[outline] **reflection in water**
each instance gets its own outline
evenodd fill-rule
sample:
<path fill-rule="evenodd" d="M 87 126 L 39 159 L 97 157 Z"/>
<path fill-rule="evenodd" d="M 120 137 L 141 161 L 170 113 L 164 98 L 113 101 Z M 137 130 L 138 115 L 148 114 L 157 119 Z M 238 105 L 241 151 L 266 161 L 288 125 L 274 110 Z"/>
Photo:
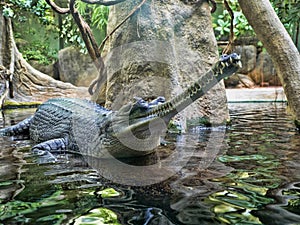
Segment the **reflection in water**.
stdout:
<path fill-rule="evenodd" d="M 286 224 L 299 224 L 300 220 L 300 182 L 296 183 L 290 183 L 287 185 L 273 191 L 271 191 L 275 193 L 269 195 L 275 199 L 276 199 L 276 203 L 268 205 L 264 209 L 255 211 L 254 214 L 261 219 L 261 221 L 265 224 L 279 225 Z"/>
<path fill-rule="evenodd" d="M 274 108 L 270 105 L 265 108 L 258 108 L 254 105 L 256 108 L 240 111 L 240 109 L 232 110 L 233 125 L 228 133 L 228 137 L 229 147 L 226 154 L 220 157 L 219 160 L 234 168 L 233 172 L 222 178 L 212 179 L 216 182 L 220 182 L 224 189 L 209 196 L 210 200 L 216 203 L 213 209 L 219 221 L 228 224 L 292 224 L 292 222 L 299 221 L 299 215 L 284 213 L 284 208 L 278 207 L 278 211 L 269 212 L 268 208 L 272 208 L 276 205 L 280 204 L 282 206 L 288 204 L 282 202 L 276 197 L 271 195 L 272 190 L 277 190 L 282 184 L 292 182 L 299 179 L 299 161 L 297 163 L 299 144 L 299 136 L 295 131 L 293 126 L 285 115 L 285 107 Z M 292 162 L 297 165 L 298 171 L 294 176 L 286 172 L 291 169 L 296 169 L 285 164 Z"/>
<path fill-rule="evenodd" d="M 192 128 L 187 134 L 170 136 L 168 140 L 172 143 L 167 147 L 160 147 L 160 151 L 144 161 L 130 162 L 135 169 L 146 163 L 157 166 L 172 151 L 188 153 L 188 163 L 167 161 L 178 172 L 164 181 L 146 186 L 130 186 L 125 184 L 129 179 L 132 184 L 145 184 L 144 180 L 155 180 L 164 175 L 162 169 L 142 171 L 138 174 L 122 171 L 117 167 L 113 168 L 104 162 L 96 161 L 94 165 L 86 163 L 86 157 L 68 154 L 58 155 L 58 163 L 37 164 L 38 159 L 30 153 L 31 142 L 24 137 L 12 138 L 0 138 L 0 221 L 5 224 L 83 224 L 87 222 L 105 221 L 105 224 L 124 224 L 143 225 L 160 224 L 164 225 L 179 224 L 211 225 L 222 224 L 265 224 L 276 225 L 297 224 L 300 220 L 300 136 L 294 129 L 291 119 L 287 116 L 283 105 L 244 104 L 231 104 L 232 125 L 227 129 L 221 127 L 206 129 L 199 127 Z M 31 114 L 33 111 L 12 111 L 6 118 L 6 124 L 13 124 Z M 109 172 L 115 182 L 100 176 L 96 169 L 106 169 L 110 167 Z M 101 191 L 106 188 L 114 188 L 118 194 L 104 197 Z M 126 181 L 118 185 L 117 178 Z"/>

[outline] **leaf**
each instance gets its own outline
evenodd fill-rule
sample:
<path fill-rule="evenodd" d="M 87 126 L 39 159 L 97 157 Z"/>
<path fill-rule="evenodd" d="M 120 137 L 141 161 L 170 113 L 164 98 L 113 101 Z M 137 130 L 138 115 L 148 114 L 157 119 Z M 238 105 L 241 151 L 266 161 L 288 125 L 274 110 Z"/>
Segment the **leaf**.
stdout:
<path fill-rule="evenodd" d="M 14 16 L 14 11 L 9 7 L 7 7 L 5 6 L 2 11 L 3 15 L 3 16 L 11 18 Z"/>
<path fill-rule="evenodd" d="M 120 224 L 117 219 L 117 215 L 111 210 L 106 208 L 98 208 L 90 210 L 88 214 L 80 217 L 76 219 L 74 225 L 120 225 Z"/>
<path fill-rule="evenodd" d="M 116 189 L 110 188 L 105 188 L 107 189 L 102 190 L 96 193 L 99 194 L 100 194 L 102 198 L 106 198 L 120 196 L 120 193 L 115 190 Z"/>

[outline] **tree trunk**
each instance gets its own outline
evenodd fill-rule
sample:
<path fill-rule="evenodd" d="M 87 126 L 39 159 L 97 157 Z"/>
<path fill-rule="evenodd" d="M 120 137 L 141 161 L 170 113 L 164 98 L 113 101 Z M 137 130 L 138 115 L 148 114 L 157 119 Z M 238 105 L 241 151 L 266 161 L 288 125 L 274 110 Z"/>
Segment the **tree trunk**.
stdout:
<path fill-rule="evenodd" d="M 258 0 L 254 1 L 244 0 L 238 0 L 244 14 L 256 33 L 259 39 L 263 42 L 264 46 L 270 55 L 273 61 L 279 76 L 288 100 L 290 111 L 294 117 L 296 126 L 300 127 L 300 56 L 298 51 L 287 31 L 285 29 L 268 0 Z"/>
<path fill-rule="evenodd" d="M 86 88 L 79 88 L 67 83 L 60 82 L 36 70 L 25 61 L 16 46 L 13 36 L 11 21 L 0 14 L 0 71 L 0 109 L 3 104 L 4 100 L 10 100 L 9 103 L 13 103 L 20 104 L 20 102 L 42 102 L 53 97 L 75 97 L 79 96 L 83 98 L 88 98 L 89 96 Z"/>

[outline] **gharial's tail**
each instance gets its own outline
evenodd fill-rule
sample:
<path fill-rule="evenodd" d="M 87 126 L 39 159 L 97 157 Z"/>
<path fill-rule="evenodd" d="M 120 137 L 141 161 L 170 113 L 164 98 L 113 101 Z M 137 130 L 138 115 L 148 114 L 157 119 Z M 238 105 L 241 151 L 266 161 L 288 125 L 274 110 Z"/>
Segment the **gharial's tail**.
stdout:
<path fill-rule="evenodd" d="M 0 129 L 0 137 L 3 136 L 12 136 L 21 134 L 28 133 L 29 129 L 30 122 L 33 117 L 32 115 L 31 117 L 27 118 L 24 120 L 18 123 L 17 124 L 6 128 Z"/>

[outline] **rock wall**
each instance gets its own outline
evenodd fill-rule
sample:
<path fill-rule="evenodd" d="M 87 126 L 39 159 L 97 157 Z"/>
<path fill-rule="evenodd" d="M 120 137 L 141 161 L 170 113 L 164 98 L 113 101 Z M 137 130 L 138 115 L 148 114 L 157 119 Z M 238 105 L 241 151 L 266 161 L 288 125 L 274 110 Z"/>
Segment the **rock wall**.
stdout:
<path fill-rule="evenodd" d="M 278 76 L 275 69 L 272 61 L 268 53 L 255 45 L 258 41 L 257 39 L 255 43 L 250 43 L 254 41 L 248 40 L 247 42 L 243 41 L 238 42 L 238 44 L 234 47 L 234 51 L 240 54 L 242 60 L 243 66 L 238 72 L 238 77 L 234 76 L 226 80 L 225 83 L 227 87 L 244 87 L 245 83 L 247 87 L 264 86 L 280 86 L 281 84 Z"/>
<path fill-rule="evenodd" d="M 181 92 L 186 87 L 205 73 L 218 58 L 217 45 L 212 28 L 210 10 L 207 1 L 197 1 L 197 5 L 178 0 L 170 0 L 168 1 L 148 1 L 126 22 L 111 37 L 105 48 L 107 53 L 105 61 L 108 75 L 106 94 L 106 107 L 117 110 L 125 103 L 132 100 L 136 96 L 149 99 L 159 96 L 164 96 L 169 99 Z M 180 115 L 179 119 L 207 117 L 211 123 L 222 123 L 229 118 L 223 81 L 221 82 L 204 97 L 193 104 Z M 140 1 L 132 0 L 111 7 L 108 25 L 108 33 L 118 25 Z"/>
<path fill-rule="evenodd" d="M 264 86 L 277 86 L 281 85 L 280 80 L 278 76 L 272 61 L 268 53 L 266 52 L 262 52 L 257 56 L 257 60 L 255 68 L 248 73 L 248 74 L 257 85 Z"/>
<path fill-rule="evenodd" d="M 42 65 L 35 61 L 31 61 L 29 62 L 33 67 L 57 80 L 60 80 L 64 82 L 70 83 L 76 86 L 88 87 L 93 80 L 98 76 L 97 70 L 89 55 L 81 53 L 79 48 L 72 47 L 68 47 L 59 51 L 58 56 L 58 60 L 54 63 L 50 65 Z"/>
<path fill-rule="evenodd" d="M 58 56 L 58 66 L 59 78 L 61 81 L 68 82 L 77 86 L 87 86 L 98 76 L 98 72 L 91 59 L 89 55 L 81 53 L 77 48 L 72 47 L 68 47 L 59 51 Z"/>

